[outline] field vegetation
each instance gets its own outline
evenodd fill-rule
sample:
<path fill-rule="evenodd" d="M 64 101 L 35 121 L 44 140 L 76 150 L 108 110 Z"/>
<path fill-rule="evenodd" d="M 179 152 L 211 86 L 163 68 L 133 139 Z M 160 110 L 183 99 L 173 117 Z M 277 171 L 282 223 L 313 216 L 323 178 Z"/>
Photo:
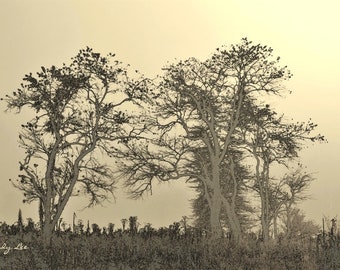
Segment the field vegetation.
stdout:
<path fill-rule="evenodd" d="M 283 234 L 279 239 L 264 243 L 263 239 L 254 233 L 245 234 L 241 242 L 235 245 L 228 234 L 218 240 L 212 240 L 203 230 L 189 226 L 184 230 L 183 223 L 176 222 L 167 227 L 155 229 L 148 224 L 137 231 L 132 222 L 124 231 L 120 229 L 114 230 L 114 224 L 109 224 L 108 228 L 101 228 L 96 224 L 86 228 L 79 222 L 74 231 L 69 228 L 64 231 L 56 231 L 47 247 L 41 237 L 41 232 L 29 218 L 27 225 L 20 228 L 17 224 L 10 226 L 5 223 L 1 224 L 0 241 L 1 245 L 0 260 L 0 269 L 120 269 L 233 269 L 340 269 L 340 241 L 338 236 L 329 234 L 315 236 L 311 235 L 302 235 L 289 239 L 285 239 Z"/>

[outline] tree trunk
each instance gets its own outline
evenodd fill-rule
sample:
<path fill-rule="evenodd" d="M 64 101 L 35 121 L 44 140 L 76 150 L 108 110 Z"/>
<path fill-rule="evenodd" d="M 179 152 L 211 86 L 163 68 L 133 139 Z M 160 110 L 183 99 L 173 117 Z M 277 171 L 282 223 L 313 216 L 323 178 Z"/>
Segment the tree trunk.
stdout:
<path fill-rule="evenodd" d="M 263 214 L 261 217 L 262 234 L 263 240 L 266 243 L 270 242 L 269 241 L 269 226 L 267 216 L 266 218 Z"/>
<path fill-rule="evenodd" d="M 43 202 L 41 198 L 39 200 L 39 218 L 40 230 L 44 229 L 43 228 L 44 222 L 44 215 L 45 217 L 43 206 Z"/>
<path fill-rule="evenodd" d="M 236 213 L 234 208 L 232 208 L 230 203 L 229 202 L 226 198 L 223 198 L 223 205 L 227 215 L 228 219 L 228 223 L 231 231 L 232 237 L 233 240 L 236 244 L 240 242 L 242 233 L 241 228 L 240 222 L 238 217 Z"/>
<path fill-rule="evenodd" d="M 264 189 L 261 182 L 260 187 L 260 191 L 261 209 L 261 219 L 262 235 L 264 243 L 268 243 L 269 239 L 269 222 L 268 213 L 267 211 L 268 207 L 266 198 L 265 193 L 263 189 Z"/>
<path fill-rule="evenodd" d="M 220 221 L 221 207 L 221 200 L 214 194 L 211 201 L 210 218 L 211 233 L 211 237 L 214 239 L 216 239 L 221 238 L 223 233 Z"/>
<path fill-rule="evenodd" d="M 292 223 L 291 218 L 292 220 L 291 214 L 292 216 L 292 212 L 290 207 L 287 207 L 286 214 L 287 215 L 286 218 L 286 239 L 289 239 L 291 235 L 292 228 L 292 224 L 290 223 Z"/>
<path fill-rule="evenodd" d="M 239 220 L 234 210 L 229 202 L 222 194 L 222 188 L 220 182 L 220 170 L 219 166 L 218 157 L 212 159 L 212 184 L 211 188 L 213 189 L 213 195 L 211 199 L 210 212 L 210 218 L 212 234 L 212 238 L 221 238 L 223 233 L 220 221 L 221 211 L 223 206 L 226 211 L 228 222 L 231 232 L 232 238 L 235 243 L 239 243 L 241 236 L 241 229 Z"/>
<path fill-rule="evenodd" d="M 274 216 L 273 221 L 273 238 L 276 239 L 277 239 L 278 235 L 277 219 L 277 218 L 278 217 Z"/>
<path fill-rule="evenodd" d="M 255 172 L 256 176 L 256 181 L 258 185 L 258 191 L 260 196 L 261 210 L 261 214 L 260 218 L 261 220 L 261 224 L 262 236 L 264 243 L 268 243 L 269 239 L 269 227 L 270 223 L 269 216 L 269 212 L 268 189 L 268 183 L 267 178 L 269 174 L 269 172 L 265 170 L 269 168 L 265 163 L 267 162 L 263 161 L 262 170 L 262 172 L 260 168 L 261 166 L 261 161 L 257 153 L 257 145 L 256 145 L 254 146 L 253 147 L 253 154 L 255 158 L 256 162 Z"/>
<path fill-rule="evenodd" d="M 42 232 L 42 237 L 43 243 L 46 247 L 51 246 L 52 237 L 53 233 L 53 226 L 51 226 L 51 222 L 45 221 L 43 225 Z"/>

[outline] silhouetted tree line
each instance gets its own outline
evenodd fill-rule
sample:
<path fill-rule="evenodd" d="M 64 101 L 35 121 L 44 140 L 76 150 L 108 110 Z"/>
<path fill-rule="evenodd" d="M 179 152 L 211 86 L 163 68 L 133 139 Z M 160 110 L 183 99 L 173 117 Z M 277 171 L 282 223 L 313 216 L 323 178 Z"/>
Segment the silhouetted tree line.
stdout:
<path fill-rule="evenodd" d="M 185 237 L 204 237 L 208 235 L 205 230 L 197 228 L 187 225 L 185 221 L 188 217 L 183 217 L 182 222 L 174 222 L 167 227 L 153 228 L 149 222 L 145 226 L 141 227 L 136 216 L 130 216 L 128 220 L 129 222 L 127 227 L 126 224 L 126 219 L 122 219 L 122 228 L 115 229 L 115 223 L 109 223 L 107 227 L 101 227 L 95 223 L 90 224 L 89 220 L 86 226 L 80 218 L 76 225 L 72 228 L 71 224 L 66 224 L 65 222 L 61 222 L 56 230 L 56 236 L 65 235 L 75 235 L 107 237 L 117 237 L 125 235 L 134 236 L 140 236 L 145 239 L 153 237 L 168 237 L 172 239 L 177 239 Z M 5 235 L 15 235 L 29 233 L 35 233 L 37 236 L 41 234 L 40 222 L 35 223 L 32 218 L 27 218 L 24 224 L 22 220 L 21 210 L 19 210 L 18 221 L 11 225 L 4 222 L 0 222 L 0 234 Z"/>
<path fill-rule="evenodd" d="M 315 133 L 317 125 L 310 120 L 303 122 L 288 120 L 267 102 L 269 96 L 282 96 L 285 92 L 284 83 L 292 77 L 291 71 L 280 63 L 280 57 L 274 57 L 272 48 L 251 42 L 245 38 L 238 44 L 218 48 L 205 61 L 191 57 L 165 66 L 161 74 L 154 79 L 146 78 L 137 72 L 132 73 L 111 53 L 104 56 L 88 47 L 79 51 L 68 65 L 45 67 L 35 74 L 26 74 L 19 88 L 3 98 L 9 111 L 21 111 L 24 107 L 34 113 L 34 117 L 22 126 L 19 136 L 19 146 L 25 150 L 24 158 L 19 162 L 19 175 L 10 182 L 23 193 L 25 203 L 39 201 L 39 227 L 47 245 L 53 234 L 66 232 L 99 236 L 115 234 L 114 227 L 101 228 L 96 224 L 72 223 L 72 228 L 61 222 L 61 216 L 71 197 L 82 194 L 88 197 L 90 207 L 112 197 L 117 181 L 122 180 L 131 197 L 136 199 L 152 191 L 153 183 L 180 180 L 192 185 L 197 195 L 192 204 L 196 220 L 195 227 L 206 232 L 211 239 L 223 238 L 226 230 L 235 243 L 240 243 L 254 222 L 252 216 L 257 215 L 256 222 L 260 223 L 262 239 L 267 243 L 279 236 L 279 224 L 284 223 L 283 231 L 288 240 L 302 232 L 305 223 L 296 209 L 299 202 L 308 198 L 305 193 L 314 178 L 301 167 L 288 173 L 282 179 L 276 179 L 272 173 L 274 164 L 287 166 L 298 162 L 299 153 L 306 142 L 324 142 L 324 136 Z M 136 217 L 122 220 L 121 234 L 138 235 L 140 230 Z M 173 238 L 191 231 L 185 221 L 162 229 Z M 147 235 L 155 233 L 151 226 L 141 231 Z M 18 222 L 19 230 L 24 231 L 22 219 Z M 259 208 L 255 209 L 252 199 L 257 199 Z M 113 161 L 104 163 L 100 156 Z"/>

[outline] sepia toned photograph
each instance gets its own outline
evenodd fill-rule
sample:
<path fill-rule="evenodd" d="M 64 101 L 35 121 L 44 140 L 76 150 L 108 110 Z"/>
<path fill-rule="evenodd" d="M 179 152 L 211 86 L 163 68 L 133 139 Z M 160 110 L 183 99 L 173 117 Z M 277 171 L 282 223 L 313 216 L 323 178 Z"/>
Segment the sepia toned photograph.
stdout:
<path fill-rule="evenodd" d="M 340 5 L 339 1 L 200 0 L 0 0 L 0 171 L 0 270 L 74 270 L 269 270 L 298 269 L 315 270 L 340 269 L 340 233 L 338 229 L 340 182 L 338 178 L 340 162 L 340 54 L 339 15 Z"/>

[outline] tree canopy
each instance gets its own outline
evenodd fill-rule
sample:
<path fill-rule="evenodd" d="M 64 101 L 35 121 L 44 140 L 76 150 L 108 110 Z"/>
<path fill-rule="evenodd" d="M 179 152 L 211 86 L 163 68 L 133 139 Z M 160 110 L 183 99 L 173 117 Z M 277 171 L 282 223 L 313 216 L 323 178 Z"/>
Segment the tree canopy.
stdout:
<path fill-rule="evenodd" d="M 247 204 L 249 194 L 254 191 L 260 199 L 260 219 L 264 237 L 269 239 L 269 228 L 284 205 L 289 212 L 298 197 L 292 195 L 299 182 L 293 175 L 291 181 L 285 180 L 285 185 L 290 187 L 291 197 L 282 193 L 282 184 L 274 182 L 270 170 L 273 163 L 285 165 L 297 157 L 305 141 L 324 141 L 324 136 L 313 134 L 317 125 L 310 121 L 295 123 L 278 114 L 267 101 L 268 96 L 280 96 L 285 93 L 284 82 L 292 77 L 287 67 L 280 64 L 280 57 L 274 57 L 272 48 L 259 44 L 255 45 L 245 38 L 238 44 L 219 48 L 204 61 L 192 57 L 166 66 L 163 73 L 153 80 L 139 76 L 133 79 L 124 65 L 115 59 L 113 54 L 103 56 L 89 48 L 83 49 L 74 57 L 68 66 L 43 68 L 35 75 L 27 74 L 20 88 L 5 98 L 9 110 L 20 110 L 27 106 L 36 116 L 23 125 L 18 144 L 25 150 L 25 157 L 20 163 L 20 173 L 14 185 L 24 193 L 25 202 L 39 201 L 40 224 L 47 235 L 53 231 L 70 197 L 83 193 L 89 196 L 89 206 L 102 202 L 112 196 L 117 179 L 122 179 L 132 198 L 138 198 L 151 191 L 154 181 L 165 182 L 173 180 L 183 180 L 193 185 L 198 193 L 194 206 L 196 215 L 204 221 L 209 217 L 209 233 L 214 238 L 221 237 L 225 228 L 229 230 L 235 242 L 240 240 L 247 214 L 251 209 Z M 108 166 L 106 157 L 115 158 L 117 163 L 111 162 Z"/>
<path fill-rule="evenodd" d="M 108 198 L 113 193 L 116 181 L 113 177 L 113 172 L 110 166 L 105 163 L 103 156 L 107 155 L 111 156 L 111 144 L 123 141 L 131 137 L 138 136 L 139 132 L 134 124 L 137 121 L 132 113 L 126 111 L 126 105 L 135 106 L 140 106 L 146 92 L 143 79 L 134 81 L 128 77 L 127 70 L 122 63 L 114 59 L 114 55 L 102 56 L 88 47 L 79 52 L 69 65 L 64 64 L 61 68 L 53 66 L 49 68 L 41 67 L 41 71 L 34 75 L 30 73 L 23 78 L 24 82 L 19 89 L 6 97 L 8 110 L 15 110 L 19 111 L 26 106 L 34 112 L 35 117 L 23 125 L 19 137 L 19 144 L 25 151 L 25 157 L 20 163 L 20 173 L 17 181 L 13 182 L 14 186 L 23 192 L 25 198 L 24 202 L 41 201 L 44 231 L 49 234 L 55 227 L 70 197 L 83 193 L 89 196 L 89 206 L 99 203 Z"/>
<path fill-rule="evenodd" d="M 229 171 L 233 170 L 232 163 L 235 151 L 245 145 L 245 138 L 241 136 L 252 129 L 250 119 L 262 120 L 256 115 L 253 119 L 250 112 L 264 113 L 264 117 L 270 117 L 269 108 L 261 109 L 261 105 L 267 95 L 281 95 L 284 91 L 283 82 L 292 76 L 286 66 L 281 67 L 279 63 L 280 58 L 273 56 L 271 47 L 256 45 L 244 38 L 239 44 L 219 48 L 207 59 L 203 61 L 194 58 L 190 58 L 164 67 L 165 72 L 156 85 L 155 90 L 159 95 L 154 108 L 154 113 L 148 120 L 149 139 L 137 142 L 131 142 L 124 153 L 126 160 L 121 165 L 121 171 L 129 177 L 126 183 L 135 198 L 151 190 L 153 180 L 164 181 L 179 179 L 200 179 L 205 198 L 210 208 L 211 233 L 217 237 L 221 235 L 220 216 L 222 209 L 226 213 L 229 226 L 236 240 L 241 234 L 240 223 L 235 210 L 235 202 L 236 194 L 227 198 L 222 190 L 226 178 L 221 167 L 227 166 Z M 285 139 L 277 138 L 278 144 L 270 146 L 270 151 L 280 151 L 280 147 L 298 149 L 291 145 L 290 132 L 296 127 L 293 123 L 290 130 L 289 124 L 280 126 L 280 119 L 273 120 L 268 127 L 274 137 L 284 131 Z M 237 192 L 237 188 L 226 193 Z"/>

